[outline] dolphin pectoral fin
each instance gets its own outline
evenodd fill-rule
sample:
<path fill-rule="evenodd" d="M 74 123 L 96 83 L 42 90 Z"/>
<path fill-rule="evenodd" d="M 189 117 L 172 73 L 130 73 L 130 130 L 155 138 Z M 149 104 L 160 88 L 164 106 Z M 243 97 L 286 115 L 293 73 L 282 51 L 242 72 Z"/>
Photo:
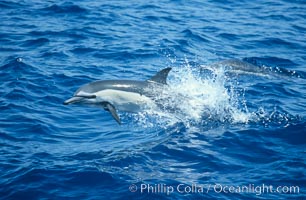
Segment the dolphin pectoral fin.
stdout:
<path fill-rule="evenodd" d="M 119 124 L 121 124 L 121 121 L 114 106 L 110 103 L 108 102 L 104 102 L 103 105 L 104 109 L 110 112 L 112 116 L 118 123 Z"/>
<path fill-rule="evenodd" d="M 151 81 L 163 84 L 167 84 L 166 80 L 169 73 L 172 68 L 168 67 L 170 68 L 166 68 L 160 71 L 155 75 L 148 80 L 149 81 Z"/>

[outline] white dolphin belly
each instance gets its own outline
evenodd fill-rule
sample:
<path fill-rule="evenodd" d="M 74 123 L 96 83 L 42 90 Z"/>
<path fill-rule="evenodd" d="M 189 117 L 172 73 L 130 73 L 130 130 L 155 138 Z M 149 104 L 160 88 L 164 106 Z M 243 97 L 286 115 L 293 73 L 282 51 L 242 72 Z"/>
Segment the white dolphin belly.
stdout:
<path fill-rule="evenodd" d="M 145 96 L 138 93 L 122 91 L 120 90 L 107 89 L 94 93 L 96 96 L 95 102 L 96 100 L 97 104 L 99 102 L 104 102 L 106 101 L 112 104 L 116 107 L 116 109 L 129 112 L 137 112 L 140 110 L 147 108 L 151 108 L 156 106 L 154 102 L 149 98 Z"/>

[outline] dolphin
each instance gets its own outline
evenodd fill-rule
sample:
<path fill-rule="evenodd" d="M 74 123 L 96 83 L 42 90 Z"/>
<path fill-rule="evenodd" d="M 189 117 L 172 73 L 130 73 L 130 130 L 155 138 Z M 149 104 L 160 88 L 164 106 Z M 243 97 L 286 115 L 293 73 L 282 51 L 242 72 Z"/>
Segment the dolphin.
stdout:
<path fill-rule="evenodd" d="M 147 107 L 154 108 L 158 106 L 155 96 L 161 93 L 166 88 L 167 84 L 166 80 L 171 68 L 165 68 L 157 73 L 149 79 L 144 81 L 130 80 L 101 80 L 92 82 L 84 85 L 79 88 L 70 99 L 64 101 L 63 105 L 74 104 L 87 104 L 96 106 L 102 108 L 110 113 L 115 120 L 121 125 L 121 121 L 117 113 L 117 109 L 118 110 L 129 112 L 137 112 L 142 109 L 149 108 Z"/>
<path fill-rule="evenodd" d="M 230 60 L 219 61 L 221 62 L 214 63 L 208 66 L 202 66 L 202 69 L 211 69 L 215 68 L 217 69 L 222 68 L 227 72 L 231 74 L 251 74 L 261 76 L 266 76 L 268 71 L 268 68 L 256 66 L 250 63 L 236 59 L 228 59 Z"/>
<path fill-rule="evenodd" d="M 209 70 L 222 68 L 228 73 L 233 75 L 237 75 L 241 74 L 258 76 L 267 77 L 286 78 L 290 77 L 305 78 L 305 76 L 302 72 L 294 71 L 292 70 L 279 67 L 271 67 L 263 65 L 261 66 L 255 65 L 246 61 L 237 59 L 228 59 L 230 60 L 226 60 L 215 63 L 211 65 L 206 66 L 202 66 L 201 69 L 203 71 L 207 69 Z"/>

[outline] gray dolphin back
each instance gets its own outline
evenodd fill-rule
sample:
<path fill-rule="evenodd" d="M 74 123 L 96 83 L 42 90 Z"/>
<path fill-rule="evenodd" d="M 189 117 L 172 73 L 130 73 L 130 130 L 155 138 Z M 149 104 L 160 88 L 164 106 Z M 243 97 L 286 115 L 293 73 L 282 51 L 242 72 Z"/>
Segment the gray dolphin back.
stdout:
<path fill-rule="evenodd" d="M 171 68 L 165 68 L 157 73 L 152 77 L 146 81 L 125 80 L 101 80 L 92 82 L 85 85 L 79 88 L 75 93 L 76 96 L 80 91 L 82 91 L 88 93 L 94 93 L 102 90 L 109 89 L 125 91 L 130 92 L 142 93 L 144 88 L 147 88 L 152 83 L 167 84 L 166 80 Z"/>

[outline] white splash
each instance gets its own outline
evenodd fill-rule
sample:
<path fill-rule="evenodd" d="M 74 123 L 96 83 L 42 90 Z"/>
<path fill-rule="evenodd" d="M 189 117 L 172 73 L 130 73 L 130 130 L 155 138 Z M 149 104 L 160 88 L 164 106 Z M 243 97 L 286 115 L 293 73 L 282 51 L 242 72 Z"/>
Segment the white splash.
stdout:
<path fill-rule="evenodd" d="M 250 120 L 252 116 L 247 109 L 243 93 L 244 92 L 236 88 L 236 83 L 231 81 L 225 74 L 225 71 L 221 68 L 213 69 L 207 74 L 200 73 L 199 68 L 192 67 L 186 61 L 186 64 L 178 68 L 173 68 L 169 75 L 168 80 L 169 88 L 163 92 L 157 95 L 157 101 L 161 101 L 163 109 L 157 110 L 145 110 L 143 113 L 139 114 L 136 121 L 140 123 L 144 126 L 151 127 L 157 125 L 172 125 L 176 123 L 183 123 L 187 127 L 200 124 L 205 125 L 212 123 L 246 123 Z"/>

